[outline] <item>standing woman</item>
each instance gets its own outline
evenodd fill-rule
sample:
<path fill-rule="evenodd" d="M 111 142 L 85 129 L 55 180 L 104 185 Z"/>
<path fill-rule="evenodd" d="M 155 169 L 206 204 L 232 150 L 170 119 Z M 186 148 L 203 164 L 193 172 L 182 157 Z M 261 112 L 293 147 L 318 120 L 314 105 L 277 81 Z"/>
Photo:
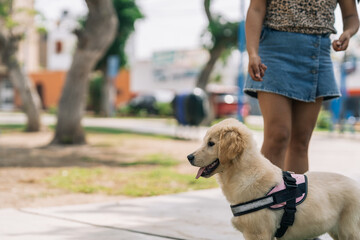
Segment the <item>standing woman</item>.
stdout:
<path fill-rule="evenodd" d="M 339 97 L 340 93 L 335 81 L 332 63 L 330 56 L 330 50 L 331 44 L 335 51 L 343 51 L 347 49 L 350 39 L 357 31 L 359 27 L 359 21 L 355 0 L 251 0 L 246 21 L 246 31 L 247 49 L 249 56 L 249 65 L 248 69 L 250 77 L 246 81 L 244 90 L 246 94 L 258 98 L 264 121 L 264 140 L 261 151 L 269 160 L 282 169 L 302 173 L 308 171 L 308 146 L 323 101 Z M 334 11 L 338 2 L 341 8 L 343 24 L 343 32 L 338 40 L 331 42 L 329 35 L 336 32 L 334 25 Z"/>

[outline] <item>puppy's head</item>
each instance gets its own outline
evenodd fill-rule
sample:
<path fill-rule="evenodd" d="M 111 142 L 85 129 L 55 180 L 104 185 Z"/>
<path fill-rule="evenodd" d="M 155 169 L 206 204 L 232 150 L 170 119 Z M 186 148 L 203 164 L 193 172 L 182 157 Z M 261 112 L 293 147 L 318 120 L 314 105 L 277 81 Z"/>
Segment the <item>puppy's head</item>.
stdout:
<path fill-rule="evenodd" d="M 232 162 L 239 159 L 251 138 L 251 133 L 242 123 L 235 119 L 226 119 L 211 127 L 206 134 L 203 141 L 202 146 L 193 153 L 188 155 L 187 157 L 190 163 L 194 166 L 200 167 L 196 177 L 199 178 L 200 176 L 208 178 L 217 173 L 224 171 L 226 168 L 231 167 Z"/>

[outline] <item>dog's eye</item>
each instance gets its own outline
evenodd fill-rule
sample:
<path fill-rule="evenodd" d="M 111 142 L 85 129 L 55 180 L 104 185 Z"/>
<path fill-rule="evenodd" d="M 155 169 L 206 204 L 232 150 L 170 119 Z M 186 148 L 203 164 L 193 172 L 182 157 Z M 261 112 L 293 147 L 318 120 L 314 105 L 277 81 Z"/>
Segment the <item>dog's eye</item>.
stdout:
<path fill-rule="evenodd" d="M 216 144 L 214 142 L 210 141 L 209 141 L 207 145 L 210 147 L 214 146 Z"/>

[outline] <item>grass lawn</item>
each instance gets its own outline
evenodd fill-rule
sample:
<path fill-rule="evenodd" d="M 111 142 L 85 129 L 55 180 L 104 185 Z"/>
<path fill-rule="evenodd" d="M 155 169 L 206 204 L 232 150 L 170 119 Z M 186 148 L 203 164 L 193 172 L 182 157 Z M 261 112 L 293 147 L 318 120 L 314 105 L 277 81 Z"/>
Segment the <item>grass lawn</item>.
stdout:
<path fill-rule="evenodd" d="M 5 197 L 0 200 L 0 205 L 11 207 L 15 206 L 12 202 L 17 202 L 23 206 L 38 206 L 37 202 L 50 201 L 49 205 L 56 202 L 56 198 L 61 199 L 61 204 L 66 204 L 69 198 L 73 198 L 70 204 L 85 202 L 79 198 L 87 198 L 86 202 L 91 202 L 93 196 L 113 197 L 117 196 L 138 197 L 177 193 L 181 192 L 219 187 L 215 178 L 203 179 L 205 178 L 195 179 L 197 169 L 188 163 L 186 156 L 197 148 L 201 142 L 195 141 L 186 141 L 162 136 L 135 134 L 125 131 L 113 130 L 106 128 L 86 128 L 88 144 L 75 146 L 48 146 L 53 134 L 53 127 L 46 132 L 34 133 L 26 133 L 24 125 L 0 125 L 1 136 L 0 141 L 0 186 L 7 186 L 0 190 L 0 194 Z M 14 189 L 24 189 L 21 191 L 14 191 Z"/>
<path fill-rule="evenodd" d="M 196 180 L 192 174 L 184 174 L 178 173 L 175 169 L 168 167 L 156 167 L 151 169 L 124 172 L 120 173 L 111 169 L 99 168 L 83 169 L 85 168 L 74 168 L 67 170 L 61 170 L 58 173 L 44 179 L 51 187 L 65 189 L 65 190 L 77 193 L 85 193 L 89 194 L 94 193 L 101 193 L 109 195 L 124 195 L 134 197 L 153 196 L 157 195 L 177 193 L 191 190 L 195 190 L 213 188 L 217 186 L 217 185 L 213 178 L 212 180 L 204 179 Z"/>

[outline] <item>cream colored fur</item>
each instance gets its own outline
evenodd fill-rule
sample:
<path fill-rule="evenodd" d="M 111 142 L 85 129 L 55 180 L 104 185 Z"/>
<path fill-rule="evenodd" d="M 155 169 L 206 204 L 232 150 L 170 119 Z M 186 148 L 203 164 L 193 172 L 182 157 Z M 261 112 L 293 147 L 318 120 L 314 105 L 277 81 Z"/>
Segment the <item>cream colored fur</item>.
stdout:
<path fill-rule="evenodd" d="M 231 205 L 237 204 L 265 196 L 268 191 L 282 180 L 282 171 L 263 156 L 259 151 L 249 129 L 244 125 L 235 119 L 227 119 L 211 127 L 204 138 L 202 146 L 192 154 L 194 157 L 193 166 L 204 167 L 219 159 L 221 164 L 211 175 L 218 174 L 218 181 L 225 196 Z M 288 228 L 287 233 L 280 239 L 287 240 L 300 240 L 313 238 L 328 232 L 334 239 L 345 240 L 360 240 L 360 190 L 356 182 L 344 176 L 338 174 L 321 172 L 311 172 L 307 174 L 308 180 L 308 195 L 305 201 L 297 207 L 294 225 Z M 264 209 L 256 212 L 241 216 L 232 218 L 232 223 L 235 228 L 242 232 L 246 240 L 268 240 L 275 239 L 274 235 L 282 217 L 283 210 L 274 210 Z M 214 142 L 215 146 L 208 146 L 209 141 Z"/>

